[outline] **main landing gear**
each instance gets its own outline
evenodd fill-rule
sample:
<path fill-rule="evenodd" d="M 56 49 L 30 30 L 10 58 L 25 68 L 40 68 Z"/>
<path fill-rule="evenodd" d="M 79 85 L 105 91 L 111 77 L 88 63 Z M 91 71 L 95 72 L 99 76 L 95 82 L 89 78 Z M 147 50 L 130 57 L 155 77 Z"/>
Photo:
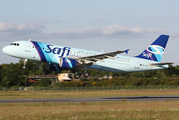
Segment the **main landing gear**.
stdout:
<path fill-rule="evenodd" d="M 81 75 L 85 78 L 88 78 L 90 75 L 88 71 L 83 71 L 85 72 Z M 79 79 L 80 78 L 80 74 L 77 72 L 75 72 L 74 77 L 75 79 Z"/>
<path fill-rule="evenodd" d="M 83 77 L 88 78 L 90 75 L 88 71 L 84 71 L 83 76 Z"/>
<path fill-rule="evenodd" d="M 76 79 L 79 79 L 80 78 L 80 74 L 76 72 L 74 75 L 75 80 Z"/>

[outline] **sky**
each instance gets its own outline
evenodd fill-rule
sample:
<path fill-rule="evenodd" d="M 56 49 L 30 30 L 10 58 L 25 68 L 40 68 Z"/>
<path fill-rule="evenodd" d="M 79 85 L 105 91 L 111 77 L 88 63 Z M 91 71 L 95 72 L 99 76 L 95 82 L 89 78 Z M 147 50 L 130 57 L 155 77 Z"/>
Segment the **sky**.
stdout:
<path fill-rule="evenodd" d="M 162 34 L 170 35 L 170 37 L 161 62 L 173 62 L 177 65 L 179 65 L 179 53 L 178 49 L 179 41 L 179 4 L 178 0 L 138 0 L 2 0 L 0 6 L 0 57 L 0 64 L 18 63 L 19 59 L 11 57 L 2 52 L 2 48 L 14 41 L 21 40 L 27 40 L 31 39 L 36 41 L 81 48 L 99 51 L 110 52 L 129 49 L 129 56 L 134 56 L 138 55 L 152 43 L 157 38 Z"/>

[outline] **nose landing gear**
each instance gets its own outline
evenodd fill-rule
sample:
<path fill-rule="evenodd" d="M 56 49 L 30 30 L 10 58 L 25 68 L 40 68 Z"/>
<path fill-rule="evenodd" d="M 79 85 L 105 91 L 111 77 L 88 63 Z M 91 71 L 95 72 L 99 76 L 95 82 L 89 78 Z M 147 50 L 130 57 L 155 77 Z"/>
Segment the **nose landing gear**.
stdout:
<path fill-rule="evenodd" d="M 25 66 L 27 62 L 27 59 L 22 60 L 24 61 L 24 64 L 23 69 L 25 69 Z"/>

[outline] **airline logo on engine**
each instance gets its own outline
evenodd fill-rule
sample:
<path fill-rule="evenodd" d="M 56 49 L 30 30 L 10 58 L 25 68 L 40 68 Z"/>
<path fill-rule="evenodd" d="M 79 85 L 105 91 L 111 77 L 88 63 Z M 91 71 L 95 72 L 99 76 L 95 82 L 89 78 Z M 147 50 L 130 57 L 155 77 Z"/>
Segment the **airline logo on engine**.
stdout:
<path fill-rule="evenodd" d="M 48 49 L 45 52 L 47 53 L 53 53 L 53 54 L 57 54 L 60 55 L 59 57 L 63 57 L 65 55 L 66 52 L 66 56 L 68 56 L 70 52 L 70 50 L 71 48 L 70 47 L 58 48 L 58 47 L 55 47 L 53 48 L 53 45 L 47 45 L 47 47 Z M 61 54 L 61 55 L 60 55 Z"/>

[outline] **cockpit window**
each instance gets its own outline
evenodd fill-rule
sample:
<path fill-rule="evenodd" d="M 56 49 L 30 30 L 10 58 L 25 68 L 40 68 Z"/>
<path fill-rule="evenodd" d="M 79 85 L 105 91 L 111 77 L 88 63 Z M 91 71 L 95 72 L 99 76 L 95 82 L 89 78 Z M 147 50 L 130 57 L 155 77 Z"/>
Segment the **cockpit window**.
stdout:
<path fill-rule="evenodd" d="M 19 43 L 12 43 L 9 45 L 19 46 Z"/>

